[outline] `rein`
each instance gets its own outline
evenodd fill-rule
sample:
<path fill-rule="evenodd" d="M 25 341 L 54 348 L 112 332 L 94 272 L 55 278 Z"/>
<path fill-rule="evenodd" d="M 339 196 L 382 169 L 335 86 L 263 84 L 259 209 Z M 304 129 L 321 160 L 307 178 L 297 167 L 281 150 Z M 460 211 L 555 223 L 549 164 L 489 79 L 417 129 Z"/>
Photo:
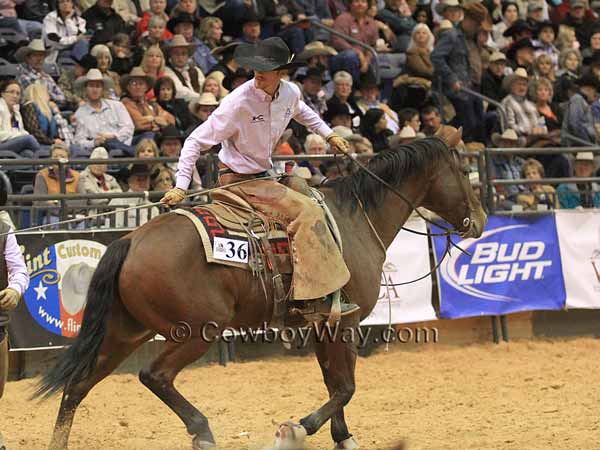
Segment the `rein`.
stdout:
<path fill-rule="evenodd" d="M 401 229 L 414 234 L 430 237 L 442 236 L 446 237 L 446 246 L 443 256 L 433 269 L 426 274 L 416 279 L 405 282 L 390 284 L 388 283 L 384 273 L 384 279 L 386 288 L 411 284 L 431 276 L 440 266 L 446 256 L 450 255 L 451 247 L 455 247 L 463 253 L 468 255 L 470 254 L 451 240 L 452 235 L 457 235 L 462 236 L 467 230 L 463 232 L 455 229 L 451 229 L 433 221 L 421 213 L 412 201 L 405 195 L 376 174 L 351 154 L 344 152 L 343 154 L 359 166 L 363 170 L 393 193 L 399 197 L 428 224 L 438 226 L 446 231 L 440 233 L 422 232 L 402 226 Z M 370 227 L 377 239 L 385 254 L 387 250 L 376 229 L 370 219 L 365 209 L 356 192 L 353 193 Z M 466 207 L 467 215 L 463 220 L 463 227 L 469 227 L 471 224 L 470 214 L 471 210 L 467 203 L 467 192 L 463 185 L 460 181 L 457 173 L 454 170 L 453 173 L 457 179 L 462 191 Z M 436 138 L 441 142 L 448 148 L 448 147 L 442 139 Z M 445 153 L 444 154 L 446 161 L 451 164 Z"/>

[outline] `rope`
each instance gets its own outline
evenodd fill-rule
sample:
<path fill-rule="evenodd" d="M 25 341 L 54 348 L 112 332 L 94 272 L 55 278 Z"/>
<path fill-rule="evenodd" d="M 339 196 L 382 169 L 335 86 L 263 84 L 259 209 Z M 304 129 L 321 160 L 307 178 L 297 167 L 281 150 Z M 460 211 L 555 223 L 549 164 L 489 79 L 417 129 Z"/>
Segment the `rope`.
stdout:
<path fill-rule="evenodd" d="M 150 208 L 154 206 L 165 205 L 160 201 L 157 202 L 144 204 L 107 212 L 89 215 L 82 218 L 77 218 L 65 220 L 53 223 L 36 226 L 22 229 L 9 231 L 4 233 L 0 233 L 0 236 L 4 236 L 10 234 L 15 234 L 15 235 L 27 232 L 39 230 L 49 227 L 55 227 L 59 225 L 81 222 L 85 220 L 98 218 L 99 217 L 106 217 L 133 210 Z M 272 176 L 267 176 L 259 177 L 228 184 L 223 186 L 195 191 L 185 195 L 184 198 L 207 194 L 216 190 L 243 184 L 257 180 L 272 179 L 279 179 L 282 175 L 274 175 Z"/>

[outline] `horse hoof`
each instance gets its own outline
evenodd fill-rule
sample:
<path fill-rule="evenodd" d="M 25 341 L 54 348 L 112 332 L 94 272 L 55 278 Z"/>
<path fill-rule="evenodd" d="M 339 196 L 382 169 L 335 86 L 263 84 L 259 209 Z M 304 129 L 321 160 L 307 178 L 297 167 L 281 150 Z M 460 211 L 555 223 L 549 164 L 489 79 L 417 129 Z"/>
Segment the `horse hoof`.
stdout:
<path fill-rule="evenodd" d="M 291 422 L 286 422 L 280 425 L 276 433 L 276 438 L 273 450 L 302 450 L 304 447 L 303 443 L 307 435 L 307 431 L 302 425 Z"/>
<path fill-rule="evenodd" d="M 216 443 L 208 441 L 197 439 L 199 438 L 195 437 L 192 442 L 192 449 L 195 450 L 212 450 L 216 449 Z"/>
<path fill-rule="evenodd" d="M 345 439 L 344 441 L 338 442 L 336 446 L 335 445 L 334 450 L 352 450 L 359 449 L 360 447 L 357 441 L 352 437 Z"/>

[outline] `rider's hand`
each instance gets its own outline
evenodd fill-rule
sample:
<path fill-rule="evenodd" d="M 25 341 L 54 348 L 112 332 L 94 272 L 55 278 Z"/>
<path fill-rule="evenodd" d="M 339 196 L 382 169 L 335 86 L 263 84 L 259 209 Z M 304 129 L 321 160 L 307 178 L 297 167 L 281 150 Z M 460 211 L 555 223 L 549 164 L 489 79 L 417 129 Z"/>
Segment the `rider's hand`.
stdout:
<path fill-rule="evenodd" d="M 185 191 L 182 189 L 176 187 L 169 190 L 163 197 L 160 201 L 162 203 L 171 206 L 175 205 L 179 203 L 185 199 Z"/>
<path fill-rule="evenodd" d="M 11 288 L 6 288 L 0 292 L 0 310 L 10 311 L 16 308 L 20 297 L 20 294 L 15 290 Z"/>
<path fill-rule="evenodd" d="M 346 140 L 335 133 L 333 133 L 327 137 L 327 141 L 331 147 L 334 153 L 339 152 L 344 154 L 350 152 L 350 145 Z"/>

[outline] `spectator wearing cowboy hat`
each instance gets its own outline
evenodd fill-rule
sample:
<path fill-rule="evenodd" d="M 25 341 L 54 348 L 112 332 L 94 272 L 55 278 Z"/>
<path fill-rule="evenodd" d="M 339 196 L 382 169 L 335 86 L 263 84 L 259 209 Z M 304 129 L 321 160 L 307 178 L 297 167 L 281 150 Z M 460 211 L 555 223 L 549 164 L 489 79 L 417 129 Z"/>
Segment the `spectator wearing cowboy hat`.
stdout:
<path fill-rule="evenodd" d="M 163 132 L 157 136 L 156 141 L 159 147 L 161 156 L 173 158 L 178 158 L 184 143 L 185 137 L 178 129 L 172 126 L 169 126 L 163 130 Z M 203 183 L 200 175 L 196 166 L 194 166 L 192 170 L 192 179 L 190 188 L 195 190 L 201 188 Z M 164 167 L 168 169 L 174 180 L 177 169 L 177 162 L 169 162 L 164 164 Z"/>
<path fill-rule="evenodd" d="M 201 88 L 204 82 L 205 77 L 201 70 L 193 64 L 191 58 L 196 48 L 196 44 L 191 44 L 181 35 L 177 35 L 167 44 L 168 60 L 167 68 L 165 70 L 165 75 L 174 81 L 177 93 L 177 98 L 181 98 L 189 102 L 196 100 L 200 96 Z"/>
<path fill-rule="evenodd" d="M 561 145 L 568 146 L 579 145 L 582 143 L 571 139 L 567 135 L 572 135 L 589 143 L 594 144 L 598 142 L 598 128 L 595 124 L 591 105 L 598 100 L 600 88 L 600 81 L 595 77 L 589 74 L 583 76 L 574 82 L 579 86 L 579 92 L 572 95 L 565 110 L 561 131 Z"/>
<path fill-rule="evenodd" d="M 536 30 L 526 21 L 521 19 L 518 19 L 508 28 L 504 31 L 503 36 L 506 38 L 511 38 L 513 42 L 515 42 L 526 38 L 530 39 L 533 37 Z"/>
<path fill-rule="evenodd" d="M 251 80 L 253 78 L 253 74 L 249 71 L 245 69 L 240 67 L 234 73 L 229 76 L 223 78 L 222 85 L 227 91 L 232 91 L 247 81 Z M 223 72 L 213 72 L 206 78 L 211 78 L 214 74 L 221 73 Z"/>
<path fill-rule="evenodd" d="M 144 224 L 153 218 L 159 215 L 160 211 L 157 207 L 153 206 L 146 208 L 142 206 L 151 204 L 146 196 L 130 198 L 114 198 L 109 202 L 109 206 L 115 207 L 115 226 L 118 228 L 134 228 Z M 126 192 L 147 193 L 150 189 L 150 172 L 146 164 L 132 164 L 128 172 L 127 181 L 128 188 Z M 120 210 L 134 207 L 141 207 L 125 211 Z M 108 222 L 106 226 L 112 226 Z"/>
<path fill-rule="evenodd" d="M 121 186 L 113 176 L 107 173 L 107 164 L 93 164 L 86 167 L 80 174 L 77 190 L 79 194 L 94 194 L 122 192 Z M 109 154 L 105 147 L 96 147 L 91 153 L 89 159 L 109 159 Z M 109 199 L 87 199 L 87 205 L 105 205 L 109 203 Z M 88 211 L 88 214 L 93 214 L 93 211 Z"/>
<path fill-rule="evenodd" d="M 509 154 L 496 154 L 491 157 L 491 179 L 514 180 L 521 179 L 522 168 L 524 163 L 522 158 Z M 525 191 L 525 187 L 521 185 L 498 185 L 495 190 L 498 195 L 498 209 L 511 210 L 516 203 L 518 194 Z M 502 134 L 494 133 L 492 136 L 492 143 L 497 148 L 509 148 L 524 147 L 526 143 L 526 139 L 518 136 L 515 130 L 508 128 Z"/>
<path fill-rule="evenodd" d="M 189 104 L 189 109 L 195 118 L 196 120 L 186 131 L 186 135 L 189 135 L 197 127 L 206 121 L 219 104 L 219 102 L 213 94 L 205 91 L 200 97 Z"/>
<path fill-rule="evenodd" d="M 505 77 L 505 72 L 507 60 L 505 55 L 501 52 L 495 52 L 490 56 L 488 68 L 482 73 L 481 90 L 482 94 L 499 102 L 508 94 L 501 85 Z M 488 111 L 494 111 L 497 107 L 490 103 L 488 106 Z"/>
<path fill-rule="evenodd" d="M 445 19 L 450 21 L 453 25 L 457 25 L 463 20 L 464 14 L 464 10 L 463 5 L 460 4 L 458 0 L 448 0 L 441 2 L 437 3 L 434 8 L 436 13 Z"/>
<path fill-rule="evenodd" d="M 65 106 L 66 102 L 66 98 L 64 93 L 49 74 L 44 71 L 44 60 L 48 53 L 45 47 L 42 39 L 33 39 L 27 46 L 19 48 L 15 53 L 15 59 L 19 62 L 17 79 L 24 90 L 31 84 L 35 82 L 40 82 L 47 87 L 51 100 L 61 107 Z"/>
<path fill-rule="evenodd" d="M 507 119 L 507 126 L 516 132 L 521 136 L 527 137 L 535 135 L 543 135 L 547 133 L 544 120 L 540 115 L 535 104 L 527 98 L 528 86 L 528 75 L 524 68 L 519 68 L 512 74 L 507 76 L 503 81 L 503 88 L 509 93 L 501 102 L 502 106 L 506 113 Z"/>
<path fill-rule="evenodd" d="M 545 54 L 549 56 L 555 69 L 558 69 L 558 61 L 560 52 L 559 51 L 554 44 L 558 31 L 558 26 L 549 21 L 543 21 L 538 24 L 535 36 L 537 38 L 533 42 L 535 49 L 535 58 L 539 57 L 541 54 Z"/>
<path fill-rule="evenodd" d="M 463 136 L 466 142 L 474 141 L 485 142 L 483 119 L 483 106 L 481 100 L 461 91 L 463 87 L 471 88 L 471 64 L 469 60 L 469 49 L 467 45 L 467 39 L 474 40 L 481 28 L 491 29 L 487 9 L 480 3 L 470 3 L 464 7 L 464 18 L 458 26 L 443 33 L 433 50 L 430 57 L 434 67 L 434 82 L 451 101 L 456 111 L 455 126 L 463 126 Z"/>
<path fill-rule="evenodd" d="M 327 109 L 323 116 L 324 120 L 333 127 L 339 126 L 343 126 L 349 128 L 353 128 L 353 119 L 356 115 L 356 113 L 351 112 L 349 105 L 346 103 L 334 102 L 329 104 Z"/>
<path fill-rule="evenodd" d="M 397 145 L 407 144 L 417 139 L 423 138 L 426 136 L 422 133 L 416 132 L 412 126 L 406 125 L 401 129 L 399 133 L 388 137 L 388 147 L 394 149 Z"/>
<path fill-rule="evenodd" d="M 107 88 L 112 85 L 112 80 L 104 75 L 97 69 L 93 68 L 84 76 L 77 79 L 74 88 L 83 90 L 84 104 L 78 108 L 75 114 L 75 142 L 79 147 L 78 156 L 88 156 L 96 146 L 102 146 L 121 155 L 133 156 L 134 151 L 131 146 L 134 129 L 134 124 L 125 106 L 119 101 L 104 98 L 104 94 Z"/>
<path fill-rule="evenodd" d="M 148 138 L 153 138 L 155 133 L 157 133 L 166 126 L 175 124 L 175 118 L 161 107 L 156 101 L 146 101 L 146 94 L 154 86 L 154 79 L 146 74 L 141 67 L 134 67 L 130 73 L 121 78 L 121 85 L 125 95 L 122 101 L 130 115 L 135 127 L 134 136 L 132 141 L 132 145 L 136 145 L 141 139 Z"/>
<path fill-rule="evenodd" d="M 399 131 L 400 127 L 397 113 L 389 107 L 387 103 L 381 102 L 380 97 L 380 90 L 375 80 L 374 76 L 370 73 L 365 73 L 361 78 L 359 87 L 361 98 L 357 101 L 357 105 L 364 116 L 367 110 L 374 108 L 378 108 L 384 111 L 387 122 L 387 128 L 391 130 L 394 134 Z"/>
<path fill-rule="evenodd" d="M 297 79 L 307 73 L 308 69 L 313 68 L 320 69 L 323 73 L 323 82 L 325 86 L 324 90 L 327 97 L 331 97 L 333 90 L 333 86 L 331 76 L 332 76 L 329 70 L 329 61 L 331 57 L 337 55 L 338 53 L 334 48 L 326 45 L 322 42 L 318 41 L 313 41 L 305 46 L 304 50 L 298 55 L 298 59 L 306 62 L 306 66 L 298 68 L 294 74 L 294 78 Z"/>
<path fill-rule="evenodd" d="M 593 182 L 574 183 L 562 184 L 557 187 L 557 193 L 561 208 L 567 209 L 592 208 L 600 208 L 600 184 Z M 591 152 L 580 152 L 576 154 L 574 165 L 574 177 L 581 178 L 586 178 L 593 177 L 595 164 L 594 159 L 594 154 Z"/>
<path fill-rule="evenodd" d="M 85 103 L 82 93 L 80 90 L 75 89 L 74 82 L 80 77 L 85 76 L 90 69 L 97 67 L 97 62 L 95 58 L 89 54 L 85 54 L 79 59 L 75 59 L 72 55 L 71 57 L 75 62 L 74 68 L 62 70 L 58 82 L 59 87 L 61 88 L 66 98 L 66 103 L 71 110 L 75 110 L 80 106 Z"/>
<path fill-rule="evenodd" d="M 219 61 L 216 65 L 212 67 L 209 73 L 219 72 L 223 74 L 224 78 L 231 77 L 239 67 L 238 63 L 234 60 L 234 53 L 237 46 L 242 43 L 238 41 L 234 41 L 223 46 L 215 48 L 211 52 Z"/>
<path fill-rule="evenodd" d="M 515 70 L 520 67 L 525 69 L 528 72 L 532 72 L 535 58 L 535 47 L 530 38 L 524 38 L 513 43 L 507 52 L 507 58 L 511 67 Z"/>
<path fill-rule="evenodd" d="M 167 24 L 168 29 L 172 32 L 174 37 L 181 34 L 189 46 L 194 46 L 188 48 L 194 65 L 198 67 L 202 73 L 203 68 L 206 67 L 210 58 L 207 61 L 207 55 L 210 55 L 209 50 L 205 43 L 200 39 L 194 35 L 194 31 L 199 25 L 198 19 L 193 15 L 184 12 L 173 17 Z M 170 42 L 165 46 L 170 50 L 172 42 Z M 177 44 L 183 45 L 184 41 L 179 40 Z"/>
<path fill-rule="evenodd" d="M 302 94 L 302 98 L 305 103 L 322 118 L 327 108 L 324 91 L 322 91 L 323 81 L 323 73 L 321 69 L 317 68 L 310 68 L 299 80 L 302 84 L 301 90 Z"/>

